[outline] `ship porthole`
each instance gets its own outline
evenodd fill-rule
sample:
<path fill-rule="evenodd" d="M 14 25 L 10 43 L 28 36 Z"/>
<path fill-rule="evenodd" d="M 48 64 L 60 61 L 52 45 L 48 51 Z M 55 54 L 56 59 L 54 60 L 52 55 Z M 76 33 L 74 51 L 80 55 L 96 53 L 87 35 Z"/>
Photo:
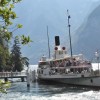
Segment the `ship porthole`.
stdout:
<path fill-rule="evenodd" d="M 81 75 L 81 77 L 84 77 L 84 75 Z"/>
<path fill-rule="evenodd" d="M 91 79 L 90 82 L 93 83 L 93 79 Z"/>

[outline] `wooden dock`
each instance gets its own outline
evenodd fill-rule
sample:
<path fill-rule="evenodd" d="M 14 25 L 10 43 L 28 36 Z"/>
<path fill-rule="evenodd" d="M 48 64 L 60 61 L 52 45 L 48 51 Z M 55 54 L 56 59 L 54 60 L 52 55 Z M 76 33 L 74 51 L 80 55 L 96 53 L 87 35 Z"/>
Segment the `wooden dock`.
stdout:
<path fill-rule="evenodd" d="M 26 72 L 0 72 L 0 79 L 5 79 L 3 80 L 8 81 L 9 78 L 20 78 L 23 83 L 25 80 L 25 78 L 27 78 Z"/>

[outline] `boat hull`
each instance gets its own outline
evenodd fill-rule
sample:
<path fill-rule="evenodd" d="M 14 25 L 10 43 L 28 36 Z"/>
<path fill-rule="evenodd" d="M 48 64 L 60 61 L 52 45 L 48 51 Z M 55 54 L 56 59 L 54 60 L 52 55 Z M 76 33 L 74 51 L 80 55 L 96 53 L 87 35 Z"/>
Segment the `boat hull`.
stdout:
<path fill-rule="evenodd" d="M 94 87 L 100 87 L 100 76 L 92 76 L 90 77 L 82 77 L 78 78 L 80 77 L 76 78 L 42 78 L 44 77 L 40 78 L 39 79 L 39 80 L 44 81 L 50 84 L 51 83 L 53 82 L 54 84 L 54 82 L 59 83 L 63 83 L 69 85 L 83 86 Z"/>

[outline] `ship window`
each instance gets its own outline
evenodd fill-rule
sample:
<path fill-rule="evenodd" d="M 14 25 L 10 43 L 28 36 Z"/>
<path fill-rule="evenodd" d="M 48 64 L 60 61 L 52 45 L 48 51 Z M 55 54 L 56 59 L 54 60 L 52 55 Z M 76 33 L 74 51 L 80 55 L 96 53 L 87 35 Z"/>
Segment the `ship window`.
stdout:
<path fill-rule="evenodd" d="M 67 51 L 65 51 L 65 54 L 67 54 Z"/>
<path fill-rule="evenodd" d="M 81 68 L 78 68 L 78 72 L 81 73 Z"/>
<path fill-rule="evenodd" d="M 93 80 L 91 78 L 90 82 L 93 83 Z"/>
<path fill-rule="evenodd" d="M 84 77 L 84 75 L 81 75 L 81 77 Z"/>
<path fill-rule="evenodd" d="M 43 74 L 43 70 L 41 70 L 41 74 Z"/>
<path fill-rule="evenodd" d="M 69 70 L 72 72 L 74 72 L 74 70 L 72 69 Z"/>
<path fill-rule="evenodd" d="M 56 72 L 59 70 L 55 69 L 55 73 Z"/>
<path fill-rule="evenodd" d="M 63 51 L 59 51 L 59 54 L 63 54 Z"/>
<path fill-rule="evenodd" d="M 40 62 L 39 65 L 39 67 L 41 67 L 45 65 L 49 65 L 49 62 Z"/>

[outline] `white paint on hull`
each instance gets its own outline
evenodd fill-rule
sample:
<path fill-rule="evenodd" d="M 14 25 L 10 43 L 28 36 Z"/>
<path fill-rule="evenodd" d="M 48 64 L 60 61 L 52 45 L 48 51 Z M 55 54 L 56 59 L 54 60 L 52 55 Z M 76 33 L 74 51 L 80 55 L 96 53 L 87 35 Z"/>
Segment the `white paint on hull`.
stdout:
<path fill-rule="evenodd" d="M 52 81 L 57 82 L 69 84 L 78 85 L 91 86 L 100 87 L 100 76 L 96 76 L 84 77 L 73 77 L 73 76 L 69 78 L 70 77 L 65 78 L 67 77 L 58 77 L 60 78 L 56 77 L 49 77 L 45 76 L 47 77 L 39 77 L 40 80 L 48 81 Z"/>

